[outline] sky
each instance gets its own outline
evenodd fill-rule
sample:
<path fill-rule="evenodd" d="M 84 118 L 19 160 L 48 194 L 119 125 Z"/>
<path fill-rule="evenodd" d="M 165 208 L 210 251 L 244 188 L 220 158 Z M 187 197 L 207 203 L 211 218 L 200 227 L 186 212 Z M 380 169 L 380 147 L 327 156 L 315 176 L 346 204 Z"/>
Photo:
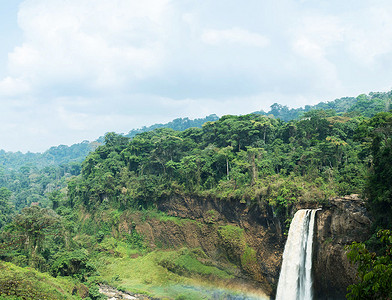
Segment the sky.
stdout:
<path fill-rule="evenodd" d="M 42 152 L 52 146 L 72 144 L 95 139 L 107 132 L 126 133 L 132 129 L 159 123 L 165 123 L 179 117 L 200 118 L 214 113 L 220 116 L 227 114 L 244 114 L 260 110 L 268 111 L 271 104 L 276 102 L 294 108 L 348 96 L 357 96 L 362 93 L 390 91 L 392 85 L 392 0 L 246 0 L 54 0 L 0 0 L 0 150 Z"/>

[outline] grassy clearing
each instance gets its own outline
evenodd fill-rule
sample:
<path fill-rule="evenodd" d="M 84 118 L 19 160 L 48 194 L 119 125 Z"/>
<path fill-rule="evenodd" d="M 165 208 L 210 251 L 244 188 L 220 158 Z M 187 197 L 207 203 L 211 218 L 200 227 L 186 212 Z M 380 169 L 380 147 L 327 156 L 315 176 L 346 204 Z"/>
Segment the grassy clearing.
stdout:
<path fill-rule="evenodd" d="M 157 263 L 165 268 L 171 272 L 182 276 L 191 277 L 199 276 L 201 277 L 213 279 L 229 279 L 234 277 L 226 270 L 222 270 L 210 265 L 203 264 L 198 258 L 204 259 L 208 258 L 201 249 L 197 249 L 191 250 L 184 248 L 179 251 L 175 251 L 165 252 L 160 253 L 160 257 L 156 259 Z"/>
<path fill-rule="evenodd" d="M 216 267 L 201 262 L 199 259 L 205 259 L 205 255 L 200 249 L 190 250 L 185 248 L 178 251 L 155 251 L 133 259 L 129 257 L 115 258 L 108 256 L 102 256 L 99 267 L 102 280 L 110 284 L 132 292 L 145 294 L 163 298 L 174 299 L 178 297 L 181 299 L 208 299 L 209 292 L 205 289 L 189 288 L 196 286 L 206 286 L 209 284 L 223 282 L 234 277 L 231 271 L 227 270 L 222 270 Z"/>

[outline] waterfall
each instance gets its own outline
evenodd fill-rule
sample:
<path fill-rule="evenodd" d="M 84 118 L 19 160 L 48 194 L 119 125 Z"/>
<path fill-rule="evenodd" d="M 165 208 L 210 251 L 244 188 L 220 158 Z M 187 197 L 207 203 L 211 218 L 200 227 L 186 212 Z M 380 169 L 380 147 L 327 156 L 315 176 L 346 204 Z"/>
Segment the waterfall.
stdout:
<path fill-rule="evenodd" d="M 283 255 L 283 260 L 278 284 L 276 300 L 309 300 L 313 299 L 311 270 L 312 268 L 312 249 L 314 225 L 315 215 L 317 210 L 304 209 L 296 212 L 290 226 L 289 232 Z"/>

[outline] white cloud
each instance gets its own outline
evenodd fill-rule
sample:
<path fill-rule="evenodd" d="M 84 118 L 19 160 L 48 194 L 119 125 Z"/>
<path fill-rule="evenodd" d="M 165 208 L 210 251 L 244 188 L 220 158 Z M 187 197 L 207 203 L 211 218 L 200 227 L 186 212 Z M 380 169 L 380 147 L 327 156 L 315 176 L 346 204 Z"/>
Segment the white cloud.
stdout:
<path fill-rule="evenodd" d="M 0 81 L 0 97 L 13 97 L 18 96 L 25 95 L 30 91 L 30 87 L 28 83 L 22 79 L 18 78 L 15 78 L 8 76 L 6 77 Z"/>
<path fill-rule="evenodd" d="M 303 18 L 299 26 L 293 30 L 294 34 L 294 49 L 300 54 L 311 59 L 319 59 L 326 56 L 328 53 L 329 48 L 336 46 L 339 43 L 343 41 L 343 38 L 345 29 L 340 22 L 339 18 L 327 16 L 325 17 L 319 15 L 315 16 L 308 16 Z"/>
<path fill-rule="evenodd" d="M 295 53 L 305 60 L 312 63 L 306 65 L 308 70 L 314 74 L 311 84 L 313 88 L 341 90 L 342 84 L 339 77 L 338 67 L 331 57 L 335 48 L 339 46 L 343 41 L 345 32 L 345 28 L 341 24 L 340 19 L 334 16 L 310 15 L 306 15 L 300 21 L 298 26 L 291 29 L 292 35 L 292 47 Z"/>
<path fill-rule="evenodd" d="M 25 40 L 23 44 L 17 47 L 9 56 L 9 73 L 16 77 L 23 75 L 24 79 L 36 86 L 50 86 L 54 84 L 72 83 L 75 88 L 94 89 L 117 88 L 127 84 L 130 80 L 146 77 L 160 67 L 164 54 L 165 30 L 167 26 L 167 18 L 170 13 L 170 7 L 167 0 L 126 1 L 128 0 L 104 1 L 86 0 L 82 1 L 40 0 L 27 0 L 21 5 L 18 18 L 20 26 L 24 32 Z"/>
<path fill-rule="evenodd" d="M 108 131 L 126 132 L 133 128 L 171 120 L 178 117 L 200 117 L 210 114 L 241 114 L 269 107 L 274 102 L 295 106 L 314 103 L 389 87 L 392 80 L 392 3 L 388 1 L 345 1 L 251 0 L 241 3 L 236 0 L 201 1 L 137 0 L 25 0 L 20 7 L 18 21 L 24 39 L 9 53 L 7 70 L 0 70 L 0 74 L 6 74 L 0 81 L 1 120 L 0 133 L 6 149 L 43 150 L 52 145 L 74 143 L 86 139 L 93 139 Z"/>
<path fill-rule="evenodd" d="M 233 29 L 219 30 L 210 29 L 204 31 L 202 35 L 202 41 L 208 44 L 214 45 L 227 44 L 237 44 L 241 46 L 259 47 L 263 48 L 269 45 L 270 42 L 268 38 L 262 35 L 255 33 L 239 28 L 231 28 Z"/>
<path fill-rule="evenodd" d="M 364 20 L 364 22 L 359 22 L 355 24 L 345 24 L 348 28 L 347 41 L 347 48 L 349 52 L 353 57 L 357 63 L 366 65 L 372 68 L 378 62 L 376 61 L 386 55 L 390 55 L 392 51 L 392 21 L 391 17 L 392 11 L 391 3 L 386 4 L 385 2 L 380 1 L 375 3 L 365 11 L 357 12 L 355 16 L 360 20 Z"/>
<path fill-rule="evenodd" d="M 71 129 L 69 130 L 82 131 L 86 130 L 89 128 L 88 119 L 89 115 L 85 113 L 67 111 L 63 106 L 61 106 L 56 108 L 58 117 L 59 115 L 59 120 L 65 123 L 67 128 Z"/>

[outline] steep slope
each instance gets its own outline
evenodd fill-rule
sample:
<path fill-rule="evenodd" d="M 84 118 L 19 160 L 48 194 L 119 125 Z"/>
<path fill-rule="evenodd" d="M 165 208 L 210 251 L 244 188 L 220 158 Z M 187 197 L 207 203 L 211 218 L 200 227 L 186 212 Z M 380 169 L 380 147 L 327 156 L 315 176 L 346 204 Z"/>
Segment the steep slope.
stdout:
<path fill-rule="evenodd" d="M 89 294 L 89 289 L 84 285 L 68 279 L 62 278 L 54 278 L 46 274 L 41 273 L 31 268 L 21 268 L 11 263 L 7 263 L 0 261 L 0 299 L 38 299 L 57 300 L 78 299 L 87 297 Z"/>
<path fill-rule="evenodd" d="M 341 198 L 335 198 L 328 202 L 323 210 L 319 212 L 316 221 L 314 261 L 314 277 L 315 295 L 316 299 L 344 299 L 347 292 L 347 287 L 356 281 L 356 267 L 349 263 L 346 253 L 345 246 L 349 245 L 353 242 L 362 242 L 368 240 L 371 234 L 371 226 L 372 222 L 369 214 L 365 206 L 365 202 L 356 195 L 352 195 Z"/>

